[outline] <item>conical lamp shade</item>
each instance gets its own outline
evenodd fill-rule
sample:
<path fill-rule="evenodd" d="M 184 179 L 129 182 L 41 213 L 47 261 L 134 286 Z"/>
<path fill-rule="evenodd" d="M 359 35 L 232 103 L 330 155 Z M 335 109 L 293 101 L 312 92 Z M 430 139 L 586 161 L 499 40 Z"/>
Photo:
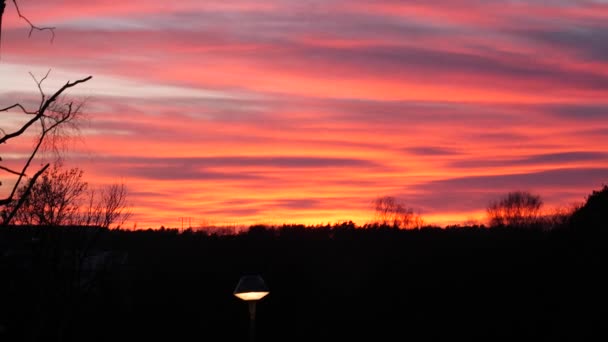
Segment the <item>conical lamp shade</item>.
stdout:
<path fill-rule="evenodd" d="M 257 275 L 250 275 L 241 277 L 234 291 L 234 295 L 241 299 L 248 301 L 258 300 L 264 297 L 269 294 L 269 290 L 261 276 Z"/>

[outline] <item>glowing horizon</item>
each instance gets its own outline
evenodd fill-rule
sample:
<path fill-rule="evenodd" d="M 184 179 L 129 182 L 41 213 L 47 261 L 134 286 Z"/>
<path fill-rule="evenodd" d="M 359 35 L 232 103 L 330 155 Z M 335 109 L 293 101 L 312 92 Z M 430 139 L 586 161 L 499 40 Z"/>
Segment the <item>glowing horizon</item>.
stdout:
<path fill-rule="evenodd" d="M 20 7 L 36 25 L 57 27 L 55 40 L 51 45 L 47 32 L 36 32 L 27 40 L 28 24 L 19 20 L 10 1 L 3 17 L 0 106 L 35 100 L 38 92 L 28 73 L 43 75 L 53 69 L 44 89 L 50 92 L 67 81 L 93 75 L 93 79 L 69 93 L 76 98 L 87 98 L 88 123 L 81 128 L 82 140 L 66 153 L 65 166 L 83 168 L 87 182 L 97 186 L 118 181 L 127 183 L 134 214 L 127 227 L 179 227 L 184 216 L 193 224 L 235 225 L 296 223 L 319 224 L 353 221 L 362 224 L 373 220 L 371 201 L 378 196 L 393 196 L 420 212 L 426 223 L 443 225 L 483 219 L 484 210 L 488 202 L 510 191 L 525 190 L 541 195 L 548 209 L 583 202 L 586 196 L 608 181 L 608 50 L 603 43 L 608 36 L 608 2 L 591 0 L 552 3 L 531 1 L 481 3 L 473 0 L 413 2 L 385 0 L 264 1 L 182 1 L 138 0 L 118 4 L 110 0 L 23 2 Z M 7 144 L 2 154 L 5 163 L 19 162 L 30 141 Z M 13 124 L 14 116 L 5 116 L 2 127 Z M 11 181 L 3 177 L 2 192 Z"/>

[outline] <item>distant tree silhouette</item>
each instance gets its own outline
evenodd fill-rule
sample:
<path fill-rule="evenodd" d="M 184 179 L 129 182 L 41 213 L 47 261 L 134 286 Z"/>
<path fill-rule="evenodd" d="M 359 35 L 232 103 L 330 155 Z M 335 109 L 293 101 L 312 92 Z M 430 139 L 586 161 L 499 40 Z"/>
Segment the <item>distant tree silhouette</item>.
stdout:
<path fill-rule="evenodd" d="M 608 185 L 604 185 L 602 189 L 597 191 L 593 191 L 588 197 L 586 203 L 575 211 L 572 215 L 571 222 L 572 227 L 579 230 L 594 230 L 601 229 L 605 230 L 608 229 Z"/>
<path fill-rule="evenodd" d="M 377 198 L 373 201 L 373 205 L 375 213 L 374 221 L 378 224 L 388 226 L 392 226 L 398 228 L 413 228 L 422 226 L 422 220 L 420 216 L 416 214 L 412 208 L 409 208 L 392 196 L 383 196 Z"/>
<path fill-rule="evenodd" d="M 79 224 L 90 226 L 97 226 L 107 228 L 114 226 L 121 227 L 131 215 L 131 211 L 127 202 L 128 192 L 126 185 L 123 183 L 114 183 L 98 191 L 89 191 L 89 199 L 86 210 L 82 215 Z"/>
<path fill-rule="evenodd" d="M 534 195 L 525 191 L 515 191 L 507 194 L 498 200 L 490 203 L 487 209 L 487 213 L 491 226 L 504 226 L 521 227 L 533 225 L 539 222 L 543 202 L 539 195 Z"/>
<path fill-rule="evenodd" d="M 9 175 L 15 179 L 12 183 L 12 187 L 7 197 L 0 199 L 0 209 L 7 209 L 10 204 L 10 209 L 3 217 L 2 225 L 10 224 L 16 213 L 25 201 L 37 179 L 49 167 L 48 163 L 40 167 L 28 180 L 23 191 L 18 196 L 17 191 L 25 181 L 31 165 L 38 152 L 44 148 L 56 148 L 57 139 L 72 134 L 81 115 L 82 103 L 62 99 L 62 97 L 67 90 L 81 83 L 87 82 L 92 76 L 86 77 L 72 82 L 68 81 L 59 89 L 49 96 L 42 91 L 42 85 L 49 75 L 50 71 L 39 80 L 31 73 L 40 94 L 40 101 L 36 109 L 28 109 L 20 103 L 16 103 L 6 106 L 0 106 L 0 112 L 19 113 L 23 115 L 23 123 L 18 128 L 10 127 L 0 128 L 0 144 L 5 144 L 14 139 L 28 133 L 36 136 L 35 144 L 26 160 L 18 168 L 0 165 L 0 170 L 5 175 Z M 19 17 L 26 21 L 30 27 L 30 35 L 35 30 L 49 30 L 54 38 L 54 27 L 39 27 L 35 25 L 26 17 L 20 11 L 16 0 L 12 0 Z M 2 31 L 1 24 L 6 8 L 6 0 L 0 0 L 0 38 Z M 39 130 L 34 134 L 37 126 Z"/>

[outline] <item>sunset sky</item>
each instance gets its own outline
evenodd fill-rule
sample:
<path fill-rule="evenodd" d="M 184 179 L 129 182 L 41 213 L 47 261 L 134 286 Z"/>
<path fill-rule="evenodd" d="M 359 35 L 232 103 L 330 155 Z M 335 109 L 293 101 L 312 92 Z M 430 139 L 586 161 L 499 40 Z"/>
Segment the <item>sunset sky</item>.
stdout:
<path fill-rule="evenodd" d="M 378 196 L 394 196 L 420 212 L 426 222 L 444 225 L 473 219 L 482 220 L 488 202 L 509 191 L 524 190 L 542 195 L 548 209 L 582 202 L 587 195 L 608 181 L 608 1 L 478 0 L 408 1 L 392 0 L 180 0 L 136 0 L 120 2 L 113 0 L 19 0 L 21 10 L 36 25 L 57 27 L 53 43 L 48 32 L 34 32 L 28 40 L 29 25 L 18 17 L 12 2 L 8 2 L 4 17 L 0 63 L 0 108 L 19 102 L 34 105 L 38 89 L 28 73 L 41 77 L 52 68 L 44 89 L 51 93 L 67 81 L 92 75 L 93 79 L 69 92 L 73 98 L 86 98 L 87 121 L 66 155 L 66 166 L 83 168 L 87 182 L 99 186 L 119 181 L 127 183 L 134 213 L 128 225 L 140 227 L 181 226 L 181 217 L 188 217 L 193 226 L 205 224 L 301 223 L 312 224 L 351 220 L 364 224 L 372 219 L 371 201 Z M 3 163 L 15 163 L 24 159 L 31 137 L 2 146 Z M 16 126 L 19 117 L 3 114 L 2 128 Z M 11 181 L 3 174 L 3 195 Z"/>

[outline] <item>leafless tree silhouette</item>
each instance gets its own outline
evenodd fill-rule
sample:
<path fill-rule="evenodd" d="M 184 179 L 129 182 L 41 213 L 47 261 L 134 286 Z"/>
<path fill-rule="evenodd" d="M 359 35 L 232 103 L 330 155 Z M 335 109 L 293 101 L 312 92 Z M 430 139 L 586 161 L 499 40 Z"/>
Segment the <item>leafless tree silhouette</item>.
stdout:
<path fill-rule="evenodd" d="M 487 209 L 487 214 L 490 221 L 490 225 L 495 226 L 506 226 L 521 227 L 533 225 L 539 222 L 541 215 L 541 210 L 543 202 L 539 195 L 535 195 L 525 191 L 513 191 L 498 200 L 490 203 Z"/>
<path fill-rule="evenodd" d="M 128 195 L 127 186 L 123 183 L 115 183 L 98 191 L 91 190 L 88 195 L 88 200 L 86 206 L 82 212 L 79 224 L 89 226 L 96 226 L 105 228 L 109 228 L 113 226 L 118 228 L 122 226 L 130 216 L 131 212 L 127 201 Z"/>
<path fill-rule="evenodd" d="M 82 180 L 83 171 L 76 168 L 63 171 L 59 164 L 55 164 L 44 172 L 38 181 L 31 187 L 29 196 L 27 196 L 19 210 L 15 213 L 14 223 L 18 224 L 33 225 L 46 225 L 55 226 L 73 224 L 75 221 L 79 210 L 78 200 L 86 190 L 88 184 Z M 18 190 L 19 197 L 23 197 L 22 193 L 27 190 L 23 187 Z M 8 212 L 12 211 L 9 205 L 7 206 Z"/>
<path fill-rule="evenodd" d="M 130 214 L 127 202 L 127 189 L 125 185 L 117 183 L 103 188 L 98 191 L 88 189 L 88 183 L 83 180 L 84 171 L 77 168 L 64 169 L 61 163 L 57 163 L 44 171 L 39 180 L 28 189 L 28 185 L 22 186 L 17 192 L 18 198 L 25 198 L 22 204 L 14 215 L 13 224 L 23 225 L 52 226 L 79 225 L 106 228 L 113 226 L 120 227 L 128 218 Z M 6 216 L 12 212 L 17 200 L 3 208 L 2 216 Z M 24 191 L 30 191 L 29 197 L 23 197 Z"/>
<path fill-rule="evenodd" d="M 420 215 L 416 214 L 412 208 L 408 208 L 404 204 L 399 202 L 396 198 L 389 196 L 383 196 L 377 198 L 373 201 L 373 205 L 375 213 L 375 222 L 382 225 L 387 225 L 399 228 L 416 228 L 422 226 L 422 220 Z"/>
<path fill-rule="evenodd" d="M 71 88 L 90 80 L 92 76 L 87 77 L 73 81 L 68 81 L 59 89 L 49 96 L 42 91 L 42 85 L 49 75 L 50 71 L 39 80 L 34 75 L 30 74 L 35 82 L 40 94 L 39 107 L 31 110 L 21 103 L 16 103 L 6 106 L 0 106 L 0 113 L 19 113 L 29 118 L 21 126 L 8 132 L 0 126 L 0 145 L 6 144 L 11 140 L 23 135 L 27 132 L 31 134 L 37 130 L 36 141 L 29 156 L 22 166 L 16 168 L 3 165 L 0 165 L 0 172 L 15 178 L 10 190 L 5 198 L 0 198 L 0 210 L 10 205 L 12 209 L 2 219 L 1 224 L 6 225 L 10 224 L 16 213 L 28 197 L 35 182 L 49 167 L 48 163 L 42 166 L 26 180 L 32 162 L 45 143 L 51 147 L 57 138 L 70 133 L 70 129 L 76 128 L 77 119 L 81 116 L 82 102 L 66 101 L 63 98 L 64 93 Z M 12 0 L 18 16 L 27 22 L 30 27 L 29 36 L 35 30 L 42 31 L 47 30 L 51 32 L 51 41 L 54 37 L 54 27 L 42 27 L 34 25 L 21 11 L 16 0 Z M 6 0 L 0 0 L 0 38 L 2 31 L 1 26 L 6 7 Z M 23 183 L 27 183 L 25 189 L 17 195 L 17 191 Z"/>

